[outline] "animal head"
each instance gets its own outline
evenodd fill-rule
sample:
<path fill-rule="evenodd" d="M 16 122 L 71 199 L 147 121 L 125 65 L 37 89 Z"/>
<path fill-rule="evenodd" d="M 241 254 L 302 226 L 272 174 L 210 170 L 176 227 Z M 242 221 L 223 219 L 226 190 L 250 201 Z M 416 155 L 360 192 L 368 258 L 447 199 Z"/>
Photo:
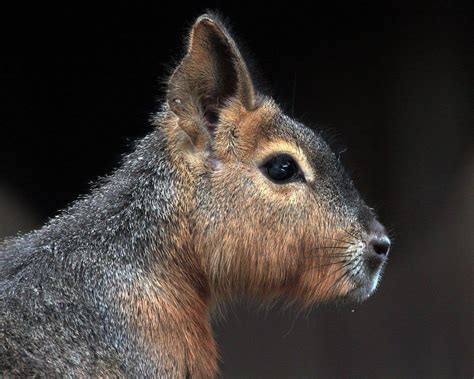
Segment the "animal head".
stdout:
<path fill-rule="evenodd" d="M 168 138 L 172 141 L 174 154 L 185 161 L 189 179 L 188 184 L 193 194 L 190 207 L 189 220 L 194 250 L 199 258 L 199 266 L 209 283 L 210 289 L 216 296 L 252 295 L 270 298 L 285 297 L 301 301 L 305 305 L 342 298 L 363 299 L 369 296 L 376 288 L 391 243 L 371 209 L 362 200 L 335 155 L 319 134 L 287 116 L 271 98 L 257 93 L 246 64 L 236 44 L 222 23 L 215 16 L 203 15 L 197 19 L 190 32 L 186 55 L 171 75 L 167 90 Z"/>

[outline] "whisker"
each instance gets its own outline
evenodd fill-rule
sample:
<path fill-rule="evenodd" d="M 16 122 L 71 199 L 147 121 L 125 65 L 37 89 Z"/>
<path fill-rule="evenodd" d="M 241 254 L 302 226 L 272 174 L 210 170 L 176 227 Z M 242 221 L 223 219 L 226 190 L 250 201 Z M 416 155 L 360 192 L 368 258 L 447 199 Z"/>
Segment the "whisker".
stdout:
<path fill-rule="evenodd" d="M 343 263 L 347 263 L 348 262 L 345 258 L 344 260 L 337 261 L 328 263 L 322 264 L 308 268 L 304 270 L 303 269 L 303 273 L 311 270 L 317 269 L 323 267 L 339 264 Z M 344 265 L 342 268 L 343 268 L 346 266 Z"/>
<path fill-rule="evenodd" d="M 323 255 L 324 254 L 316 254 L 308 256 L 303 256 L 303 259 L 310 259 L 314 260 L 316 256 L 319 260 L 322 256 L 322 258 L 336 258 L 341 257 L 352 258 L 352 254 L 342 253 L 337 254 L 331 253 Z"/>
<path fill-rule="evenodd" d="M 342 229 L 342 231 L 352 238 L 356 238 L 355 235 L 351 232 L 345 229 Z"/>
<path fill-rule="evenodd" d="M 354 272 L 356 273 L 351 276 L 353 277 L 357 277 L 362 270 L 363 268 L 363 263 L 364 263 L 362 259 L 360 259 L 359 262 L 356 267 L 359 267 L 357 268 L 357 272 Z"/>
<path fill-rule="evenodd" d="M 342 266 L 332 272 L 331 274 L 334 274 L 344 269 L 350 265 L 351 263 L 352 265 L 352 260 L 350 259 L 345 259 L 338 261 L 329 263 L 327 264 L 321 265 L 318 267 L 325 266 L 329 266 L 337 264 L 342 264 Z M 318 268 L 317 266 L 316 268 Z"/>
<path fill-rule="evenodd" d="M 346 249 L 349 247 L 347 246 L 319 246 L 321 247 L 316 247 L 315 250 L 326 249 Z"/>
<path fill-rule="evenodd" d="M 350 274 L 351 270 L 347 270 L 340 275 L 333 284 L 333 285 L 329 287 L 326 291 L 324 295 L 326 297 L 330 292 L 334 290 L 336 286 L 337 286 L 342 282 L 344 281 L 346 277 Z M 335 273 L 341 270 L 338 270 L 333 273 Z M 345 265 L 346 268 L 349 265 Z M 345 267 L 341 267 L 341 269 L 343 268 Z M 352 260 L 351 262 L 348 263 L 352 263 Z"/>
<path fill-rule="evenodd" d="M 292 103 L 292 117 L 294 117 L 295 102 L 296 92 L 296 73 L 295 71 L 294 78 L 293 86 Z"/>
<path fill-rule="evenodd" d="M 347 277 L 353 278 L 357 276 L 362 269 L 363 267 L 363 260 L 359 260 L 359 262 L 353 267 L 347 271 L 345 277 L 339 278 L 337 282 L 334 284 L 337 284 L 343 281 Z"/>
<path fill-rule="evenodd" d="M 333 251 L 331 247 L 327 248 L 329 251 L 322 250 L 323 248 L 311 253 L 307 254 L 303 254 L 303 258 L 308 259 L 313 259 L 317 258 L 326 257 L 328 258 L 341 256 L 342 257 L 353 257 L 353 252 L 355 252 L 351 250 L 347 251 L 344 248 L 344 251 L 338 252 L 337 251 L 342 249 L 336 248 L 336 252 Z"/>
<path fill-rule="evenodd" d="M 353 241 L 349 241 L 345 240 L 337 239 L 326 237 L 317 237 L 317 239 L 323 239 L 330 240 L 343 243 L 349 244 L 351 245 L 355 243 Z"/>

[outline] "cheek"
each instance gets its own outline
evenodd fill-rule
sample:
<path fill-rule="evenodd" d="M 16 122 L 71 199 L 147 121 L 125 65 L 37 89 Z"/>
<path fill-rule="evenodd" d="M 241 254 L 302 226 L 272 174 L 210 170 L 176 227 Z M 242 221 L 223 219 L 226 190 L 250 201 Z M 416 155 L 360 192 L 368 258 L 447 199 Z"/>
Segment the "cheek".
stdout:
<path fill-rule="evenodd" d="M 290 294 L 294 297 L 302 300 L 304 304 L 310 306 L 316 303 L 332 300 L 336 298 L 343 297 L 353 288 L 353 283 L 346 279 L 347 269 L 343 263 L 331 263 L 323 260 L 323 264 L 321 261 L 315 261 L 309 266 L 302 270 L 299 276 L 298 284 L 294 287 L 295 291 Z"/>
<path fill-rule="evenodd" d="M 329 214 L 318 208 L 318 203 L 300 188 L 282 187 L 275 191 L 268 184 L 264 185 L 257 179 L 248 176 L 237 180 L 229 175 L 225 185 L 220 182 L 219 189 L 211 191 L 217 195 L 201 209 L 200 216 L 196 224 L 198 253 L 202 260 L 202 266 L 208 277 L 214 290 L 219 293 L 235 293 L 270 295 L 288 295 L 301 299 L 309 304 L 347 293 L 350 289 L 346 281 L 337 280 L 344 272 L 344 267 L 337 255 L 342 252 L 337 250 L 339 244 L 335 240 L 341 239 L 336 231 L 338 224 L 337 220 Z"/>
<path fill-rule="evenodd" d="M 351 273 L 360 268 L 360 257 L 353 250 L 355 242 L 354 238 L 347 234 L 344 222 L 330 214 L 326 214 L 326 219 L 320 226 L 318 233 L 308 238 L 305 245 L 306 251 L 306 259 L 298 274 L 299 280 L 291 295 L 302 300 L 307 306 L 317 303 L 345 297 L 350 291 L 354 289 L 354 283 L 352 279 Z"/>
<path fill-rule="evenodd" d="M 203 264 L 212 282 L 214 287 L 228 286 L 232 290 L 238 289 L 246 292 L 256 290 L 261 293 L 268 291 L 279 291 L 294 280 L 301 263 L 303 228 L 306 217 L 300 210 L 296 212 L 300 217 L 295 217 L 295 209 L 291 210 L 277 202 L 269 201 L 263 197 L 262 191 L 256 190 L 254 185 L 250 184 L 235 191 L 227 193 L 227 201 L 222 199 L 214 203 L 212 211 L 203 213 L 199 224 L 204 227 L 200 233 L 198 244 L 200 252 L 204 258 Z M 206 213 L 213 216 L 206 217 Z"/>

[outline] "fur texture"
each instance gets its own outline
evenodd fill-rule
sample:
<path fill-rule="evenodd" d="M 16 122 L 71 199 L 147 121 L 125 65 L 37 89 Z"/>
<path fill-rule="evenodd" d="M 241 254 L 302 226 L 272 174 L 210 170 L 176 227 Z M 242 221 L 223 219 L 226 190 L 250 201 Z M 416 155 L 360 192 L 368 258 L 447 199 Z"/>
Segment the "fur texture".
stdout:
<path fill-rule="evenodd" d="M 184 377 L 207 378 L 216 376 L 218 355 L 209 322 L 212 307 L 235 297 L 246 296 L 270 300 L 282 297 L 308 306 L 316 303 L 345 298 L 362 299 L 371 294 L 378 280 L 381 268 L 372 271 L 364 257 L 375 216 L 361 199 L 333 153 L 318 134 L 284 115 L 273 100 L 257 93 L 239 50 L 224 26 L 213 15 L 202 15 L 191 29 L 186 55 L 170 77 L 166 102 L 154 121 L 155 129 L 140 142 L 118 169 L 91 192 L 40 229 L 18 238 L 5 241 L 1 246 L 0 286 L 1 292 L 0 319 L 2 327 L 0 369 L 6 376 L 62 375 L 77 376 Z M 293 156 L 305 180 L 282 185 L 271 181 L 262 170 L 262 165 L 269 157 L 284 153 Z"/>

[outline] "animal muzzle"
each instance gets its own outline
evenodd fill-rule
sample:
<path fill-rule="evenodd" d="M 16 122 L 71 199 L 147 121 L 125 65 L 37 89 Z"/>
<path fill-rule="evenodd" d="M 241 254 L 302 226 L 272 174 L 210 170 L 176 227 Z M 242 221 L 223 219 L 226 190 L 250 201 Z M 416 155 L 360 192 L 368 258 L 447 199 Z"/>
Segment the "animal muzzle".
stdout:
<path fill-rule="evenodd" d="M 380 267 L 386 260 L 390 249 L 391 243 L 389 237 L 388 237 L 384 227 L 377 220 L 373 220 L 369 224 L 366 243 L 366 248 L 364 252 L 364 257 L 368 264 L 369 269 L 377 271 Z"/>

